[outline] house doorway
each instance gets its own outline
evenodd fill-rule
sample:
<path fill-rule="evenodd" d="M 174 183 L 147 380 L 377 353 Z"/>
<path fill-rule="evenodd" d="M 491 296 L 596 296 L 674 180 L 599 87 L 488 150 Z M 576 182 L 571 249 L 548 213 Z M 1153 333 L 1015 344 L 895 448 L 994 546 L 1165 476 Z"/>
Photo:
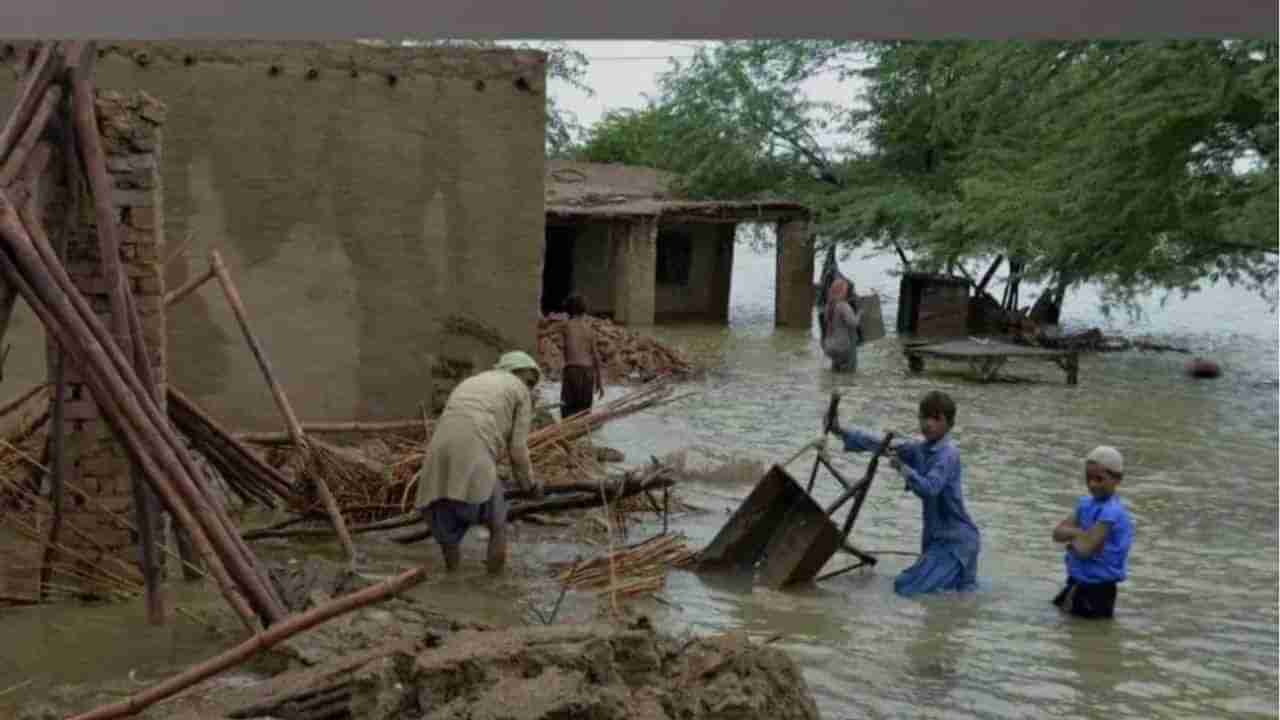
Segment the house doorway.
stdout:
<path fill-rule="evenodd" d="M 541 310 L 544 315 L 554 312 L 563 312 L 563 302 L 573 290 L 573 264 L 577 229 L 570 226 L 547 226 L 545 233 L 545 249 L 542 279 Z"/>

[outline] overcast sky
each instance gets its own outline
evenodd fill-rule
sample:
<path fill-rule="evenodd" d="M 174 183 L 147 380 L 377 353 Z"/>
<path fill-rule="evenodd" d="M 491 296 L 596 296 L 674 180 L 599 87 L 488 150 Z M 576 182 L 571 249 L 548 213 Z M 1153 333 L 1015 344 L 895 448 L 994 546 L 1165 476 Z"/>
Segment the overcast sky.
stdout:
<path fill-rule="evenodd" d="M 581 51 L 590 60 L 585 83 L 595 91 L 592 97 L 561 82 L 551 82 L 549 89 L 560 101 L 565 109 L 572 111 L 584 127 L 590 127 L 608 110 L 643 107 L 646 95 L 656 95 L 658 75 L 670 68 L 672 59 L 689 59 L 701 43 L 692 41 L 578 41 L 566 43 Z M 806 84 L 805 89 L 810 98 L 816 101 L 834 102 L 845 106 L 852 104 L 856 86 L 833 77 L 820 77 Z"/>

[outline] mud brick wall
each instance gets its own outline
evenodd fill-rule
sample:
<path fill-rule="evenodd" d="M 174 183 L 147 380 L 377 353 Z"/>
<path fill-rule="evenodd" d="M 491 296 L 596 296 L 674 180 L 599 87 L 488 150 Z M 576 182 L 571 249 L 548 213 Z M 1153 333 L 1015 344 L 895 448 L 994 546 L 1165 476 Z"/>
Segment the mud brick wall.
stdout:
<path fill-rule="evenodd" d="M 167 285 L 174 289 L 207 269 L 210 250 L 219 251 L 244 300 L 250 322 L 299 418 L 305 421 L 384 420 L 418 416 L 420 403 L 451 390 L 454 367 L 489 368 L 503 349 L 535 350 L 544 245 L 546 58 L 542 53 L 504 48 L 400 47 L 348 42 L 193 41 L 102 43 L 94 77 L 99 87 L 144 92 L 164 103 L 164 222 L 174 259 L 165 265 Z M 168 379 L 230 429 L 281 430 L 281 418 L 225 299 L 213 283 L 169 308 Z M 19 386 L 43 376 L 38 360 L 15 351 L 6 365 L 6 379 Z M 41 334 L 31 313 L 19 304 L 9 335 L 14 347 Z M 454 316 L 486 326 L 505 340 L 502 349 L 445 325 Z M 12 94 L 12 74 L 0 58 L 0 112 Z"/>
<path fill-rule="evenodd" d="M 97 97 L 97 113 L 113 189 L 113 202 L 120 224 L 120 261 L 134 296 L 148 350 L 153 375 L 163 390 L 166 379 L 166 338 L 163 308 L 164 282 L 160 257 L 164 243 L 161 177 L 159 171 L 161 132 L 166 110 L 160 102 L 142 92 L 126 95 L 102 90 Z M 58 543 L 73 549 L 76 557 L 64 559 L 79 564 L 92 563 L 126 578 L 141 579 L 137 571 L 137 538 L 119 518 L 135 523 L 131 489 L 130 462 L 103 420 L 78 368 L 69 363 L 66 372 L 68 393 L 64 419 L 67 442 L 67 481 L 89 498 L 71 490 L 65 496 L 64 526 Z M 68 227 L 67 268 L 73 280 L 109 331 L 113 327 L 92 202 L 81 186 L 79 199 L 68 198 L 75 214 Z"/>

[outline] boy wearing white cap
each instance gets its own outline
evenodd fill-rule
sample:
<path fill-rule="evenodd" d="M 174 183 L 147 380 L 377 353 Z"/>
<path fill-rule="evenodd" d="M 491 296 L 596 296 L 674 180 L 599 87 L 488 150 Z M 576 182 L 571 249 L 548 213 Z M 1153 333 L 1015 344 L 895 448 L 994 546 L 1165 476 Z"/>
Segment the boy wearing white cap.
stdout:
<path fill-rule="evenodd" d="M 1089 493 L 1079 499 L 1074 512 L 1058 524 L 1053 533 L 1053 539 L 1066 545 L 1065 562 L 1067 574 L 1066 586 L 1052 601 L 1062 610 L 1076 616 L 1093 619 L 1113 617 L 1118 583 L 1126 580 L 1128 555 L 1134 536 L 1134 527 L 1129 511 L 1114 494 L 1123 477 L 1123 457 L 1116 449 L 1108 446 L 1099 446 L 1089 453 L 1085 462 L 1085 483 Z"/>

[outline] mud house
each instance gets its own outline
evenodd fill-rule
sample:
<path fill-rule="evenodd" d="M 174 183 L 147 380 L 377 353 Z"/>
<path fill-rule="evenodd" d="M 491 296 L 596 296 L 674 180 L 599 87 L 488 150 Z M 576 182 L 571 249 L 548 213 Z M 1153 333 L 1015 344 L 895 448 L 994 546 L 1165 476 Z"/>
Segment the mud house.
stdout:
<path fill-rule="evenodd" d="M 482 339 L 458 330 L 474 320 L 517 347 L 534 347 L 543 239 L 545 54 L 507 49 L 407 48 L 348 43 L 185 42 L 100 43 L 96 71 L 98 87 L 131 96 L 141 90 L 165 107 L 155 155 L 159 166 L 152 217 L 158 248 L 148 267 L 163 271 L 163 286 L 173 290 L 206 270 L 211 249 L 223 255 L 274 367 L 303 421 L 414 417 L 422 400 L 442 396 L 461 375 L 492 362 L 498 351 Z M 211 285 L 167 309 L 164 351 L 169 381 L 234 428 L 279 429 L 281 422 L 226 302 Z M 46 377 L 42 352 L 43 330 L 21 302 L 5 341 L 14 347 L 6 365 L 5 385 L 16 391 Z M 8 114 L 23 43 L 14 41 L 0 77 L 0 111 Z"/>
<path fill-rule="evenodd" d="M 99 44 L 96 61 L 97 112 L 121 235 L 121 259 L 137 304 L 155 378 L 162 391 L 171 384 L 231 428 L 278 429 L 282 425 L 266 383 L 216 282 L 169 306 L 166 293 L 205 273 L 214 249 L 225 259 L 261 344 L 299 417 L 308 421 L 418 417 L 420 402 L 437 405 L 460 378 L 493 362 L 503 345 L 533 348 L 543 246 L 545 55 L 509 50 L 381 47 L 358 43 L 183 42 Z M 74 499 L 60 515 L 66 527 L 62 540 L 82 582 L 97 568 L 129 575 L 137 542 L 112 514 L 132 511 L 128 464 L 75 366 L 66 370 L 67 481 Z M 100 268 L 92 203 L 57 178 L 39 193 L 46 225 L 67 242 L 67 266 L 72 280 L 104 319 L 108 283 Z M 12 349 L 4 368 L 5 398 L 49 378 L 45 331 L 26 305 L 19 302 L 2 340 Z M 36 597 L 45 541 L 32 536 L 13 546 L 0 563 L 0 595 Z M 9 115 L 27 42 L 2 42 L 7 69 L 0 76 L 0 114 Z M 53 527 L 46 516 L 32 509 L 31 528 Z"/>
<path fill-rule="evenodd" d="M 812 319 L 814 259 L 808 209 L 794 201 L 780 200 L 741 202 L 683 200 L 671 192 L 672 174 L 648 168 L 607 164 L 549 161 L 546 168 L 546 235 L 541 304 L 544 312 L 556 311 L 570 292 L 582 293 L 593 311 L 632 326 L 686 320 L 727 323 L 736 226 L 743 222 L 775 224 L 777 241 L 776 325 L 808 327 Z"/>

